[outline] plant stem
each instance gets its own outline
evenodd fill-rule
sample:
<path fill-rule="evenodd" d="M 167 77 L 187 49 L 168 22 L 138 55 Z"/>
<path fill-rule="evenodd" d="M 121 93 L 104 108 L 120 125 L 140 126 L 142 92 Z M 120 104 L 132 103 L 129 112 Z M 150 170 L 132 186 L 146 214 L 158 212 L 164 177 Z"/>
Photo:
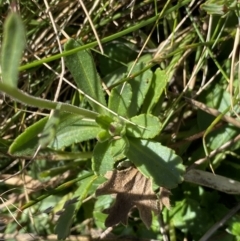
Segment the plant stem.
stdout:
<path fill-rule="evenodd" d="M 0 90 L 2 91 L 12 98 L 24 104 L 40 108 L 49 109 L 56 109 L 56 108 L 59 103 L 60 102 L 55 102 L 35 97 L 29 95 L 25 93 L 14 87 L 12 87 L 2 82 L 0 82 Z M 94 119 L 97 117 L 98 113 L 88 110 L 79 107 L 64 103 L 61 103 L 61 110 L 67 112 L 80 115 L 87 118 Z"/>

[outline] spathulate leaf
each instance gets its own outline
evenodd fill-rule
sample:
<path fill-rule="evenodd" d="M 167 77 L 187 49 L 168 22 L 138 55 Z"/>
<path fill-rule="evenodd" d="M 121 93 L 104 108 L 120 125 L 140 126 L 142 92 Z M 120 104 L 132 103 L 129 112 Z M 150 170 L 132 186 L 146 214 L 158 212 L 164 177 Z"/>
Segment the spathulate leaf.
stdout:
<path fill-rule="evenodd" d="M 48 146 L 54 149 L 60 149 L 64 147 L 68 146 L 72 144 L 95 138 L 99 132 L 100 128 L 95 122 L 91 121 L 81 120 L 79 116 L 74 114 L 66 113 L 60 113 L 59 118 L 59 124 L 57 127 L 55 137 Z M 48 117 L 46 117 L 35 123 L 29 127 L 21 134 L 17 137 L 9 148 L 9 152 L 13 155 L 26 155 L 24 156 L 32 155 L 36 150 L 39 144 L 38 143 L 39 139 L 38 134 L 42 132 L 47 122 Z"/>
<path fill-rule="evenodd" d="M 151 83 L 152 78 L 153 74 L 151 70 L 146 70 L 146 71 L 134 78 L 129 82 L 132 88 L 133 92 L 131 103 L 129 107 L 128 112 L 129 117 L 135 116 L 138 112 L 143 103 Z M 141 71 L 144 68 L 145 64 L 143 63 L 138 63 L 134 68 L 131 74 L 137 73 Z M 132 64 L 128 67 L 131 68 Z"/>
<path fill-rule="evenodd" d="M 185 169 L 182 163 L 182 159 L 174 153 L 175 152 L 171 149 L 161 145 L 160 143 L 146 140 L 141 140 L 134 138 L 129 138 L 129 147 L 128 151 L 126 155 L 129 159 L 131 161 L 135 164 L 139 171 L 143 173 L 147 177 L 152 179 L 154 184 L 164 187 L 169 188 L 175 188 L 179 183 L 183 181 L 183 176 Z"/>
<path fill-rule="evenodd" d="M 48 118 L 49 117 L 44 117 L 46 118 L 43 118 L 37 122 L 25 129 L 24 132 L 19 135 L 13 142 L 9 148 L 9 153 L 13 155 L 19 156 L 23 155 L 24 156 L 32 156 L 35 152 L 38 146 L 38 140 L 39 142 L 38 134 L 40 134 L 43 130 L 45 125 L 46 125 Z"/>
<path fill-rule="evenodd" d="M 106 102 L 104 96 L 101 84 L 100 78 L 96 70 L 94 62 L 92 56 L 90 52 L 86 50 L 81 51 L 76 53 L 65 57 L 65 61 L 67 66 L 71 73 L 76 83 L 78 88 L 101 104 L 106 106 Z M 65 45 L 65 50 L 67 51 L 81 46 L 80 43 L 72 39 L 70 39 Z M 102 114 L 107 112 L 100 106 L 92 101 L 88 100 L 91 105 L 95 111 Z"/>
<path fill-rule="evenodd" d="M 112 89 L 111 94 L 109 100 L 109 108 L 120 115 L 121 116 L 127 117 L 128 115 L 127 111 L 130 105 L 132 96 L 132 92 L 131 85 L 127 83 L 123 86 L 118 86 Z"/>
<path fill-rule="evenodd" d="M 56 133 L 56 138 L 54 138 L 53 142 L 49 144 L 49 148 L 50 147 L 54 149 L 60 149 L 64 147 L 68 146 L 72 144 L 77 143 L 95 138 L 97 134 L 100 130 L 99 126 L 94 122 L 93 121 L 81 120 L 78 115 L 69 115 L 69 113 L 62 113 L 60 116 L 60 123 L 58 126 Z"/>
<path fill-rule="evenodd" d="M 75 192 L 74 195 L 77 199 L 78 197 L 78 202 L 76 204 L 76 210 L 74 214 L 74 218 L 77 214 L 77 213 L 81 207 L 83 203 L 83 202 L 86 198 L 89 193 L 92 194 L 91 189 L 93 185 L 93 183 L 96 179 L 97 177 L 94 175 L 91 176 L 86 178 L 81 181 L 79 186 Z M 86 171 L 82 172 L 85 173 L 85 172 Z"/>
<path fill-rule="evenodd" d="M 15 13 L 11 13 L 7 18 L 4 25 L 4 32 L 2 48 L 1 53 L 1 66 L 2 76 L 3 82 L 13 87 L 17 87 L 18 73 L 18 69 L 25 44 L 25 33 L 23 24 L 21 19 L 19 15 Z"/>
<path fill-rule="evenodd" d="M 150 87 L 143 105 L 142 112 L 151 113 L 153 109 L 159 100 L 163 93 L 166 88 L 168 81 L 167 82 L 168 78 L 166 71 L 167 70 L 162 70 L 159 68 L 154 72 L 153 77 L 150 86 Z"/>
<path fill-rule="evenodd" d="M 131 120 L 131 121 L 135 123 L 137 125 L 128 124 L 127 131 L 127 135 L 137 138 L 142 138 L 147 139 L 155 137 L 160 131 L 161 129 L 161 124 L 158 118 L 150 114 L 140 114 L 142 115 L 132 117 Z"/>
<path fill-rule="evenodd" d="M 92 170 L 98 175 L 104 176 L 105 175 L 107 171 L 109 171 L 113 169 L 114 160 L 112 155 L 110 145 L 111 147 L 111 143 L 107 141 L 103 142 L 98 142 L 95 147 L 93 152 L 92 165 Z"/>

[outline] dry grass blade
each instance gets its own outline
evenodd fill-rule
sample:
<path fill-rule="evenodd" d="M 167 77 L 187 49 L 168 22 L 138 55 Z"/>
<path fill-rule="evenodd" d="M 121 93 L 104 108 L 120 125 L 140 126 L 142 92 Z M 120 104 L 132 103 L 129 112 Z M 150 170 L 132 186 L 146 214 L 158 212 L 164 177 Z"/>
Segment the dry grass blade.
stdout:
<path fill-rule="evenodd" d="M 192 99 L 185 97 L 186 100 L 200 109 L 216 117 L 220 115 L 221 113 L 221 112 L 215 109 L 209 107 L 202 103 Z M 222 117 L 222 120 L 235 126 L 239 128 L 240 128 L 240 122 L 236 119 L 226 115 Z"/>

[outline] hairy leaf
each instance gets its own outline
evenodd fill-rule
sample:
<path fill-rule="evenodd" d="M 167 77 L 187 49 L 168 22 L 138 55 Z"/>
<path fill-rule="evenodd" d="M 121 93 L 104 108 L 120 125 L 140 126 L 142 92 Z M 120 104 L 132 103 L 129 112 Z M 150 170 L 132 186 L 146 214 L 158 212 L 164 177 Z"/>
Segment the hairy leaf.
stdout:
<path fill-rule="evenodd" d="M 43 147 L 47 147 L 47 145 L 51 143 L 56 136 L 56 130 L 58 125 L 60 121 L 60 119 L 59 118 L 61 105 L 58 105 L 56 109 L 54 111 L 52 115 L 53 116 L 50 116 L 44 128 L 42 133 L 40 134 L 39 135 L 39 146 L 40 144 L 43 149 Z"/>
<path fill-rule="evenodd" d="M 122 138 L 114 140 L 111 143 L 111 150 L 112 156 L 113 156 L 115 161 L 122 159 L 126 156 L 124 154 L 128 149 L 129 145 L 128 140 L 126 137 L 122 137 Z"/>
<path fill-rule="evenodd" d="M 152 111 L 162 95 L 166 87 L 168 82 L 167 81 L 168 77 L 166 73 L 166 70 L 162 70 L 158 68 L 154 73 L 146 98 L 143 105 L 142 112 L 147 113 L 152 113 Z"/>
<path fill-rule="evenodd" d="M 132 96 L 132 92 L 131 85 L 127 83 L 123 86 L 121 85 L 116 87 L 112 89 L 109 101 L 109 108 L 115 112 L 119 114 L 118 115 L 126 117 L 128 116 L 128 112 L 127 112 L 130 105 Z"/>
<path fill-rule="evenodd" d="M 68 68 L 73 76 L 79 89 L 106 107 L 106 102 L 104 96 L 103 90 L 102 90 L 100 78 L 97 72 L 92 56 L 90 52 L 86 50 L 83 50 L 79 52 L 65 57 L 66 64 Z M 70 39 L 65 46 L 65 50 L 70 50 L 81 46 L 80 43 L 72 39 Z M 105 109 L 93 102 L 88 99 L 89 102 L 95 111 L 102 114 L 106 113 Z"/>
<path fill-rule="evenodd" d="M 55 137 L 52 142 L 47 146 L 56 149 L 60 149 L 66 146 L 86 140 L 92 139 L 96 137 L 100 130 L 100 128 L 95 122 L 91 121 L 84 121 L 79 118 L 79 115 L 67 113 L 60 113 L 59 118 L 59 123 L 56 129 L 56 133 Z M 21 134 L 16 138 L 12 144 L 9 149 L 9 153 L 13 155 L 33 155 L 37 148 L 39 139 L 38 134 L 42 132 L 47 122 L 48 118 L 47 117 L 40 120 L 29 127 Z"/>
<path fill-rule="evenodd" d="M 107 171 L 112 170 L 113 168 L 114 160 L 112 155 L 110 145 L 112 144 L 107 141 L 103 142 L 98 142 L 95 147 L 93 152 L 92 165 L 92 170 L 98 175 L 105 175 Z"/>
<path fill-rule="evenodd" d="M 135 123 L 137 125 L 128 124 L 127 131 L 127 135 L 137 138 L 141 138 L 148 139 L 152 138 L 159 134 L 159 133 L 161 129 L 161 124 L 158 118 L 150 114 L 140 114 L 142 115 L 132 117 L 131 120 L 131 121 Z"/>
<path fill-rule="evenodd" d="M 21 19 L 19 15 L 15 13 L 11 13 L 7 18 L 4 25 L 4 35 L 2 47 L 1 58 L 1 64 L 2 78 L 4 83 L 13 87 L 17 88 L 18 73 L 18 69 L 22 55 L 23 50 L 25 45 L 25 33 L 23 24 Z"/>
<path fill-rule="evenodd" d="M 129 146 L 128 151 L 126 155 L 146 177 L 151 178 L 156 185 L 168 188 L 172 188 L 176 187 L 179 183 L 183 181 L 183 176 L 185 169 L 182 163 L 182 159 L 174 153 L 175 152 L 171 149 L 163 146 L 159 143 L 151 141 L 145 140 L 141 140 L 134 138 L 129 138 Z"/>
<path fill-rule="evenodd" d="M 135 116 L 138 112 L 143 103 L 151 83 L 152 78 L 153 74 L 151 70 L 148 70 L 134 78 L 129 82 L 132 88 L 133 92 L 131 103 L 128 110 L 128 116 L 130 117 Z M 144 68 L 144 63 L 138 63 L 134 68 L 132 72 L 132 74 L 139 72 Z"/>

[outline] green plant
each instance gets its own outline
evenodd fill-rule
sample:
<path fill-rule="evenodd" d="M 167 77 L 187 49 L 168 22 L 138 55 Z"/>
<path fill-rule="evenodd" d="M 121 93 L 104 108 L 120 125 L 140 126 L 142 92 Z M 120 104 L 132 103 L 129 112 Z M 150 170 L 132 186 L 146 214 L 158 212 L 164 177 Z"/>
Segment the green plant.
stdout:
<path fill-rule="evenodd" d="M 128 82 L 118 85 L 111 90 L 107 106 L 99 77 L 96 71 L 91 54 L 86 50 L 65 57 L 66 64 L 74 78 L 77 86 L 88 100 L 94 112 L 62 103 L 43 100 L 24 94 L 17 89 L 16 81 L 18 62 L 21 56 L 18 53 L 18 59 L 14 58 L 15 59 L 2 68 L 3 81 L 0 86 L 7 94 L 24 103 L 46 108 L 55 109 L 55 113 L 49 118 L 42 119 L 29 127 L 20 135 L 16 138 L 9 148 L 9 153 L 16 156 L 37 155 L 38 147 L 47 148 L 51 156 L 51 151 L 59 151 L 64 147 L 69 146 L 77 142 L 85 141 L 94 138 L 98 140 L 93 150 L 92 157 L 92 170 L 95 176 L 91 179 L 91 183 L 97 176 L 104 176 L 108 171 L 112 171 L 116 163 L 127 160 L 134 164 L 141 173 L 147 178 L 152 180 L 153 185 L 168 188 L 174 188 L 183 180 L 184 166 L 181 164 L 182 160 L 169 148 L 163 146 L 157 141 L 153 139 L 160 134 L 162 125 L 158 118 L 151 114 L 153 108 L 160 97 L 158 93 L 153 93 L 153 101 L 148 102 L 144 101 L 149 89 L 152 84 L 152 80 L 156 74 L 149 70 Z M 21 53 L 22 50 L 17 43 L 11 41 L 6 37 L 4 40 L 2 55 L 2 63 L 5 63 L 9 56 L 15 56 L 15 52 Z M 20 20 L 16 14 L 11 14 L 6 21 L 5 37 L 11 29 L 17 34 L 22 34 L 23 28 L 20 24 Z M 66 51 L 72 50 L 77 48 L 81 45 L 76 41 L 70 39 L 65 46 Z M 77 207 L 72 209 L 72 215 L 66 210 L 67 217 L 63 217 L 65 223 L 67 218 L 70 222 L 77 209 Z M 143 63 L 139 62 L 132 71 L 133 74 L 138 71 Z M 59 234 L 59 238 L 66 238 L 67 230 L 63 234 Z M 145 113 L 140 112 L 144 102 Z M 8 53 L 3 51 L 10 49 L 14 52 Z M 84 196 L 78 200 L 82 202 Z M 130 63 L 128 68 L 132 67 L 132 63 Z M 139 91 L 131 91 L 136 88 Z M 129 190 L 129 196 L 131 199 L 131 193 Z M 71 112 L 73 113 L 64 113 L 64 111 Z M 22 37 L 17 35 L 16 39 Z M 11 69 L 6 68 L 11 65 Z M 56 116 L 56 111 L 60 112 Z M 66 229 L 71 228 L 67 225 Z M 78 203 L 78 209 L 81 205 Z M 89 190 L 86 188 L 85 193 Z"/>
<path fill-rule="evenodd" d="M 237 28 L 238 5 L 233 1 L 202 1 L 200 6 L 189 0 L 163 3 L 156 1 L 133 1 L 129 8 L 124 8 L 125 2 L 103 0 L 91 17 L 92 24 L 87 24 L 81 29 L 80 38 L 67 38 L 63 52 L 59 40 L 58 49 L 46 38 L 45 46 L 30 44 L 35 36 L 42 37 L 41 30 L 48 28 L 49 23 L 43 18 L 42 22 L 35 20 L 36 13 L 31 2 L 21 2 L 23 22 L 27 29 L 25 37 L 22 23 L 17 14 L 10 14 L 4 25 L 4 35 L 1 53 L 2 80 L 0 89 L 4 94 L 0 146 L 2 161 L 0 165 L 2 173 L 2 192 L 13 194 L 15 206 L 5 209 L 13 216 L 13 208 L 23 213 L 15 218 L 15 223 L 9 223 L 5 232 L 13 233 L 17 226 L 22 226 L 21 232 L 33 232 L 45 236 L 54 232 L 63 240 L 71 233 L 89 235 L 89 230 L 103 230 L 112 226 L 112 235 L 135 235 L 142 237 L 173 241 L 178 240 L 206 240 L 216 231 L 215 238 L 222 234 L 227 241 L 238 237 L 239 217 L 235 214 L 229 221 L 223 216 L 239 209 L 238 196 L 240 188 L 239 177 L 239 139 L 238 102 L 239 88 L 235 65 L 239 32 Z M 145 42 L 142 49 L 147 50 L 157 47 L 155 33 L 160 34 L 162 41 L 154 55 L 147 53 L 137 54 L 140 46 L 131 42 L 137 40 L 136 33 Z M 57 18 L 59 26 L 71 36 L 75 36 L 76 25 L 64 26 L 65 18 Z M 32 62 L 29 53 L 33 45 L 40 54 L 41 59 Z M 75 12 L 73 7 L 63 1 L 55 6 Z M 97 29 L 101 42 L 93 41 L 91 26 Z M 117 32 L 110 26 L 119 20 L 124 27 Z M 141 14 L 141 8 L 149 5 L 151 14 Z M 42 64 L 53 63 L 52 72 L 42 68 Z M 57 224 L 49 217 L 60 214 Z M 222 220 L 225 225 L 221 228 L 213 224 Z M 90 53 L 89 49 L 98 46 L 103 53 L 99 53 L 96 48 Z M 27 50 L 22 57 L 26 37 Z M 59 77 L 57 87 L 53 73 Z M 54 1 L 49 11 L 55 11 Z M 87 8 L 94 7 L 89 0 Z M 9 185 L 19 188 L 8 190 Z M 25 215 L 29 210 L 35 215 Z M 12 165 L 19 160 L 19 167 Z M 19 198 L 25 193 L 24 202 Z M 201 25 L 207 21 L 207 28 Z M 109 35 L 104 38 L 106 29 Z M 68 77 L 73 83 L 62 77 Z M 109 194 L 115 194 L 114 200 Z M 138 213 L 131 207 L 137 207 Z M 232 212 L 231 205 L 236 205 Z M 37 113 L 46 116 L 41 118 Z M 228 55 L 232 56 L 229 62 Z"/>

